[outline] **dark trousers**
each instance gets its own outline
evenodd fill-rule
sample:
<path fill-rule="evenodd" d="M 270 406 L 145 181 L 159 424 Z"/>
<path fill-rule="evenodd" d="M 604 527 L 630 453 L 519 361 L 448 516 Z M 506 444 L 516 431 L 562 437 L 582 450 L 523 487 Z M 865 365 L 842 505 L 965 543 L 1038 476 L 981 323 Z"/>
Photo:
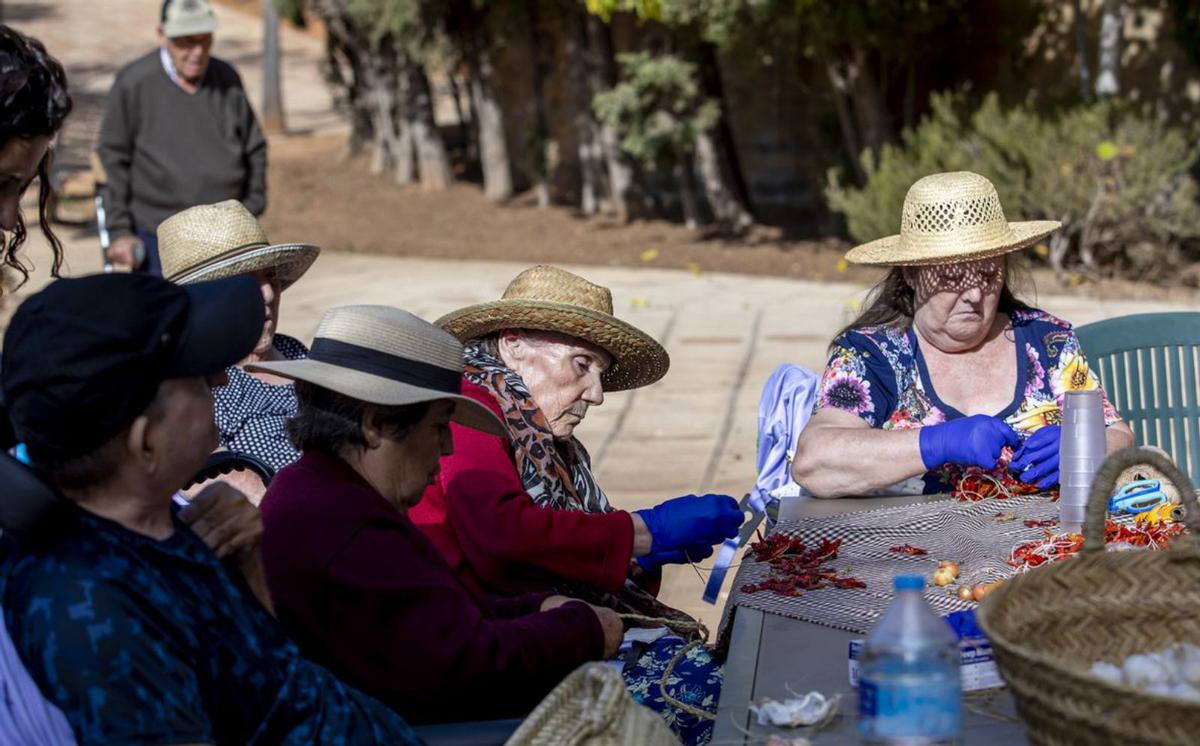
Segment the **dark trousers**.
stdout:
<path fill-rule="evenodd" d="M 152 274 L 156 276 L 162 276 L 162 267 L 159 255 L 157 238 L 155 233 L 139 229 L 135 231 L 137 236 L 142 242 L 145 249 L 145 259 L 136 271 Z"/>

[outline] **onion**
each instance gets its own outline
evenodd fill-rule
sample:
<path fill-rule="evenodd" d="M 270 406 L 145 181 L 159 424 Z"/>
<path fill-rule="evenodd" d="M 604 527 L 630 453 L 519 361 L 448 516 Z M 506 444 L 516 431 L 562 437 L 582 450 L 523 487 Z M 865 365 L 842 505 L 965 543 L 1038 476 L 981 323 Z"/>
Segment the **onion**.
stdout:
<path fill-rule="evenodd" d="M 940 561 L 938 567 L 939 570 L 949 570 L 954 578 L 958 577 L 960 573 L 960 569 L 958 563 L 950 560 Z"/>
<path fill-rule="evenodd" d="M 972 587 L 966 584 L 962 584 L 958 586 L 957 595 L 960 600 L 967 601 L 973 601 L 973 591 Z"/>
<path fill-rule="evenodd" d="M 932 575 L 933 583 L 937 586 L 947 586 L 953 582 L 957 574 L 955 571 L 947 567 L 939 567 Z"/>

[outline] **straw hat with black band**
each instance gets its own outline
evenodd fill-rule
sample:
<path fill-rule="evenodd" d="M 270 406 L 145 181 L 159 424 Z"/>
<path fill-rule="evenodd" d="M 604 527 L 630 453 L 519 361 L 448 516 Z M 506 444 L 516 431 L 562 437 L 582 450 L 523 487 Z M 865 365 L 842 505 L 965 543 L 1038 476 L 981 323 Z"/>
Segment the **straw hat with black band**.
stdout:
<path fill-rule="evenodd" d="M 612 365 L 602 374 L 602 385 L 606 391 L 621 391 L 645 386 L 662 379 L 671 364 L 666 350 L 649 335 L 613 315 L 612 296 L 610 290 L 557 267 L 541 265 L 523 271 L 509 284 L 500 300 L 470 306 L 447 314 L 435 323 L 465 342 L 507 329 L 528 329 L 563 333 L 589 342 L 607 351 L 613 357 Z"/>
<path fill-rule="evenodd" d="M 846 260 L 858 264 L 888 266 L 922 266 L 967 262 L 999 256 L 1040 242 L 1062 225 L 1056 220 L 1009 222 L 1005 217 L 996 189 L 987 178 L 971 172 L 962 171 L 933 174 L 916 181 L 907 192 L 903 207 L 900 233 L 857 246 L 846 254 Z"/>
<path fill-rule="evenodd" d="M 156 230 L 164 278 L 179 285 L 270 270 L 279 278 L 281 292 L 305 274 L 321 250 L 316 245 L 297 243 L 270 244 L 265 232 L 251 213 L 238 200 L 227 200 L 219 203 L 196 206 L 177 213 L 161 223 Z"/>
<path fill-rule="evenodd" d="M 307 359 L 247 364 L 246 370 L 266 372 L 294 380 L 308 382 L 358 400 L 383 406 L 400 406 L 444 399 L 454 400 L 456 405 L 452 420 L 462 425 L 492 434 L 504 434 L 502 424 L 488 408 L 460 394 L 463 365 L 462 344 L 448 333 L 406 311 L 383 306 L 361 305 L 335 308 L 328 311 L 320 322 Z"/>

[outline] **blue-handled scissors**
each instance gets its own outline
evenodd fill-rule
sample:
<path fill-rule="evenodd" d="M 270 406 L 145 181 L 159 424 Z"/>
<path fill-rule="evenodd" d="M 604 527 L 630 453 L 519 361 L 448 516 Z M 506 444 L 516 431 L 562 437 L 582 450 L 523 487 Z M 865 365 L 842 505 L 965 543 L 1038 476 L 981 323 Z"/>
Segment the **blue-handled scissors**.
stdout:
<path fill-rule="evenodd" d="M 1134 514 L 1144 513 L 1170 500 L 1162 491 L 1160 481 L 1147 479 L 1134 481 L 1124 486 L 1110 499 L 1108 508 L 1110 512 L 1122 512 Z"/>

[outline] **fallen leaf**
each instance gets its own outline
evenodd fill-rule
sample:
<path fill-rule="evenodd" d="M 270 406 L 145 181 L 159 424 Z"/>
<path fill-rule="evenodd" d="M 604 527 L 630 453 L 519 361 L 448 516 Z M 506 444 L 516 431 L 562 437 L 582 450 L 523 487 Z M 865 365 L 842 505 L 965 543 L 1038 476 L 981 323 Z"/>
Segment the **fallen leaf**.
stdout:
<path fill-rule="evenodd" d="M 697 262 L 693 262 L 689 261 L 684 264 L 684 268 L 692 274 L 696 276 L 702 275 L 703 271 L 701 265 Z"/>
<path fill-rule="evenodd" d="M 631 306 L 634 308 L 645 308 L 650 305 L 650 301 L 648 298 L 640 296 L 635 296 L 630 299 Z"/>
<path fill-rule="evenodd" d="M 848 261 L 844 257 L 838 260 L 836 265 L 836 269 L 839 273 L 843 273 L 848 271 L 849 265 Z"/>
<path fill-rule="evenodd" d="M 654 248 L 643 251 L 640 255 L 640 259 L 644 262 L 650 262 L 654 261 L 658 258 L 660 253 L 658 249 L 652 249 Z"/>
<path fill-rule="evenodd" d="M 1034 253 L 1038 256 L 1044 258 L 1048 257 L 1050 252 L 1049 248 L 1046 244 L 1042 243 L 1037 243 L 1034 248 Z"/>

